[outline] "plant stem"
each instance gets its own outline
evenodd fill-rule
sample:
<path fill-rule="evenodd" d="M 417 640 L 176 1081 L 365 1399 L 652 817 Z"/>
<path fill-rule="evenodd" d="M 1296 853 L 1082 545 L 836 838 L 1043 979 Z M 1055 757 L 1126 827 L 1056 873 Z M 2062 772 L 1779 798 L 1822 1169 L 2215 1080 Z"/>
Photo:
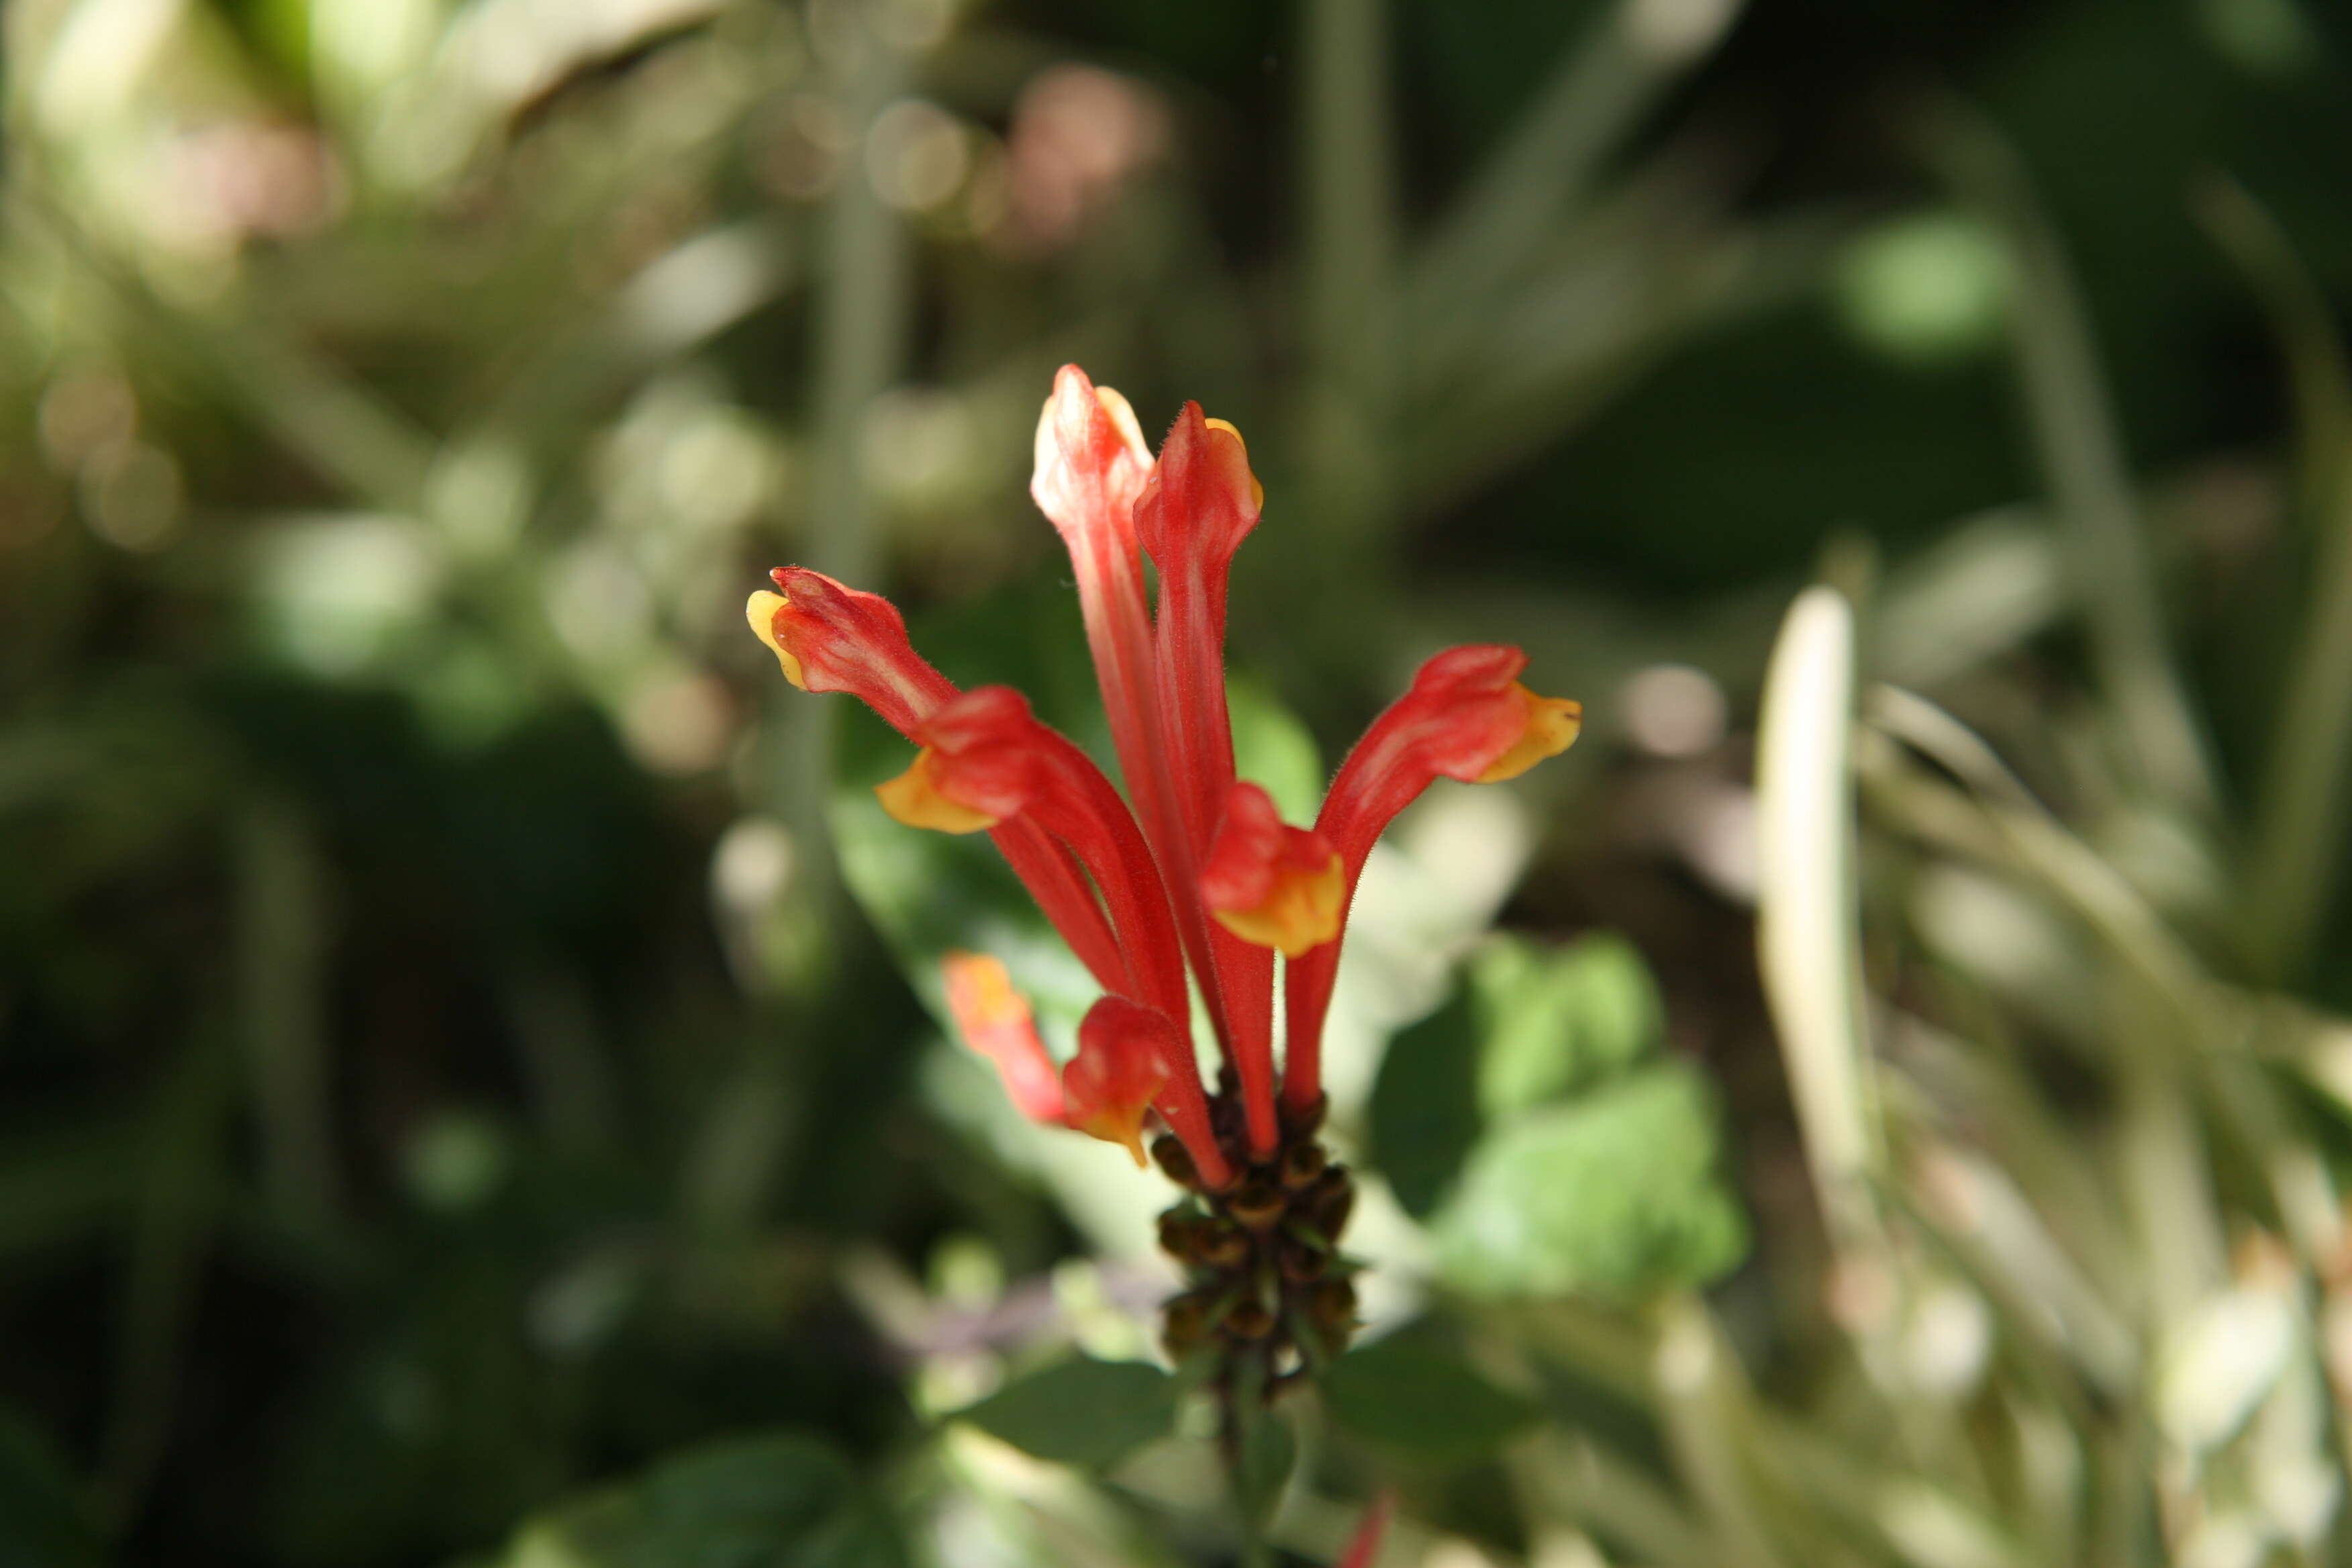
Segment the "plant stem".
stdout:
<path fill-rule="evenodd" d="M 1414 255 L 1404 287 L 1414 362 L 1423 375 L 1445 383 L 1461 368 L 1472 339 L 1493 321 L 1496 291 L 1516 280 L 1572 213 L 1590 200 L 1602 169 L 1664 93 L 1709 51 L 1740 10 L 1738 3 L 1689 7 L 1694 23 L 1668 37 L 1643 21 L 1659 7 L 1625 0 L 1571 41 L 1561 52 L 1541 90 Z"/>
<path fill-rule="evenodd" d="M 2307 521 L 2315 582 L 2284 700 L 2277 711 L 2246 873 L 2245 908 L 2252 960 L 2265 978 L 2284 982 L 2303 975 L 2336 885 L 2346 832 L 2347 780 L 2352 780 L 2352 384 L 2328 302 L 2271 217 L 2236 185 L 2218 178 L 2200 190 L 2199 211 L 2209 232 L 2237 265 L 2262 300 L 2290 375 L 2300 452 L 2298 498 Z"/>
<path fill-rule="evenodd" d="M 228 1193 L 228 1140 L 235 1104 L 235 1053 L 226 1034 L 210 1020 L 199 1020 L 194 1036 L 164 1068 L 143 1121 L 137 1196 L 129 1228 L 116 1338 L 115 1380 L 100 1448 L 98 1485 L 103 1506 L 119 1529 L 134 1520 L 164 1452 L 178 1387 L 182 1349 L 196 1303 L 203 1262 L 221 1223 Z"/>
<path fill-rule="evenodd" d="M 239 1014 L 260 1147 L 263 1184 L 278 1221 L 290 1229 L 315 1234 L 331 1219 L 338 1190 L 329 1105 L 326 981 L 328 929 L 319 851 L 289 803 L 264 795 L 247 806 L 237 825 L 236 852 L 238 876 Z"/>
<path fill-rule="evenodd" d="M 1342 651 L 1373 621 L 1349 595 L 1379 590 L 1394 576 L 1383 568 L 1395 546 L 1396 487 L 1383 458 L 1395 378 L 1392 297 L 1394 236 L 1385 9 L 1379 0 L 1303 0 L 1299 51 L 1306 75 L 1300 129 L 1306 197 L 1301 318 L 1306 322 L 1306 373 L 1300 434 L 1309 528 L 1306 546 L 1318 552 L 1319 575 L 1345 573 L 1349 586 L 1316 595 L 1317 604 L 1353 605 L 1348 625 L 1327 627 Z"/>
<path fill-rule="evenodd" d="M 815 303 L 814 449 L 808 557 L 817 568 L 856 587 L 879 588 L 865 452 L 870 409 L 899 372 L 908 314 L 908 237 L 898 216 L 884 203 L 865 163 L 875 121 L 906 86 L 908 59 L 856 10 L 846 9 L 836 42 L 848 123 L 856 129 L 826 209 Z M 801 841 L 817 851 L 807 863 L 824 879 L 822 896 L 829 901 L 839 896 L 824 808 L 830 795 L 835 703 L 791 701 L 782 687 L 773 689 L 784 724 L 770 726 L 792 745 L 779 805 Z"/>
<path fill-rule="evenodd" d="M 869 177 L 866 159 L 875 121 L 906 89 L 910 65 L 908 54 L 875 25 L 874 7 L 843 6 L 821 48 L 835 70 L 846 121 L 854 132 L 827 207 L 815 284 L 813 446 L 807 562 L 855 587 L 876 588 L 880 563 L 866 470 L 866 437 L 872 405 L 899 374 L 908 304 L 909 236 Z M 735 1229 L 751 1221 L 786 1156 L 798 1120 L 794 1088 L 806 1080 L 782 1055 L 780 1020 L 761 1020 L 736 1077 L 712 1106 L 710 1130 L 698 1144 L 709 1156 L 685 1178 L 689 1205 L 704 1224 Z M 796 895 L 826 942 L 836 946 L 846 904 L 829 827 L 838 704 L 810 700 L 772 680 L 761 727 L 767 747 L 767 801 L 802 850 Z M 800 966 L 803 976 L 829 975 L 836 964 L 822 961 Z"/>

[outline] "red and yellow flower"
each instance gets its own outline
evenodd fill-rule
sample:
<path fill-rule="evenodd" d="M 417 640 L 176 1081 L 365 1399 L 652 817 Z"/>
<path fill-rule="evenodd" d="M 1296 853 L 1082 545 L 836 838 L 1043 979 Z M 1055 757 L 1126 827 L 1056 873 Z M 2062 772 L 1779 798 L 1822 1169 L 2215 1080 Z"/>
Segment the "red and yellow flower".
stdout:
<path fill-rule="evenodd" d="M 1348 754 L 1311 828 L 1284 824 L 1264 789 L 1236 777 L 1222 651 L 1231 562 L 1259 518 L 1264 498 L 1238 432 L 1187 403 L 1154 459 L 1126 400 L 1070 365 L 1060 372 L 1038 425 L 1033 496 L 1067 544 L 1125 793 L 1007 687 L 960 689 L 916 654 L 893 605 L 809 570 L 787 566 L 746 606 L 750 624 L 796 687 L 856 695 L 918 748 L 907 771 L 877 789 L 885 809 L 908 826 L 955 833 L 986 832 L 1105 992 L 1081 1025 L 1079 1051 L 1057 1075 L 1023 1002 L 993 959 L 957 954 L 948 964 L 948 1001 L 970 1046 L 996 1063 L 1022 1111 L 1141 1151 L 1146 1119 L 1156 1115 L 1182 1143 L 1202 1184 L 1218 1191 L 1281 1147 L 1283 1121 L 1305 1122 L 1321 1103 L 1319 1045 L 1349 904 L 1372 844 L 1391 819 L 1439 777 L 1486 783 L 1512 777 L 1574 742 L 1580 711 L 1574 701 L 1539 697 L 1517 680 L 1527 659 L 1513 647 L 1475 644 L 1437 654 Z M 1189 1026 L 1196 987 L 1238 1100 L 1238 1115 L 1214 1114 Z M 1273 1005 L 1276 954 L 1286 963 L 1283 1047 L 1277 1081 Z M 1145 554 L 1158 572 L 1156 602 L 1146 594 Z"/>

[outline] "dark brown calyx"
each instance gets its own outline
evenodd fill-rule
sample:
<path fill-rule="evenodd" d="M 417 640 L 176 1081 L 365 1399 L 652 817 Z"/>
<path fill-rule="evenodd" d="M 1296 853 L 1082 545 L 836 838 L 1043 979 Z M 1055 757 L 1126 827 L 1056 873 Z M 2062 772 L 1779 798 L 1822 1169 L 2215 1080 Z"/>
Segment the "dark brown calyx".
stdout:
<path fill-rule="evenodd" d="M 1228 1403 L 1255 1404 L 1297 1382 L 1345 1349 L 1356 1325 L 1354 1291 L 1337 1246 L 1352 1207 L 1355 1189 L 1345 1166 L 1332 1164 L 1318 1140 L 1324 1108 L 1282 1117 L 1282 1143 L 1263 1160 L 1248 1157 L 1237 1103 L 1222 1094 L 1213 1105 L 1213 1120 L 1239 1177 L 1222 1193 L 1204 1189 L 1190 1154 L 1173 1138 L 1161 1138 L 1152 1149 L 1163 1170 L 1192 1194 L 1160 1218 L 1161 1247 L 1184 1269 L 1191 1287 L 1167 1305 L 1162 1341 L 1172 1358 L 1212 1357 L 1210 1383 Z"/>

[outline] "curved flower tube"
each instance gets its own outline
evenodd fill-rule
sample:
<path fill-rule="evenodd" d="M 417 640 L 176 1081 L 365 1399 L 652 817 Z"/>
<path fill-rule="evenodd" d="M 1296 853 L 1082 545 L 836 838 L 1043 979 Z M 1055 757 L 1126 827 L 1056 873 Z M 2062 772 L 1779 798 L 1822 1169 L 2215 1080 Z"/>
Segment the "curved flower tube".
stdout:
<path fill-rule="evenodd" d="M 1371 847 L 1394 816 L 1441 776 L 1471 783 L 1502 782 L 1571 745 L 1580 729 L 1580 705 L 1570 700 L 1540 698 L 1516 679 L 1528 661 L 1520 649 L 1500 645 L 1470 645 L 1441 652 L 1423 664 L 1408 690 L 1379 716 L 1342 763 L 1318 818 L 1315 830 L 1335 847 L 1341 862 L 1342 910 L 1351 900 Z M 1320 1037 L 1340 952 L 1343 932 L 1292 963 L 1286 975 L 1286 1049 L 1282 1095 L 1285 1106 L 1302 1112 L 1320 1100 Z"/>
<path fill-rule="evenodd" d="M 1264 1158 L 1279 1142 L 1273 1098 L 1272 952 L 1213 914 L 1194 891 L 1236 775 L 1223 666 L 1230 563 L 1262 513 L 1263 491 L 1248 465 L 1245 443 L 1229 422 L 1206 418 L 1197 403 L 1184 404 L 1134 509 L 1135 533 L 1159 570 L 1160 586 L 1155 637 L 1155 689 L 1163 754 L 1174 774 L 1178 842 L 1171 879 L 1184 889 L 1179 918 L 1222 1040 L 1239 1080 L 1251 1153 Z"/>
<path fill-rule="evenodd" d="M 814 571 L 786 566 L 771 574 L 782 593 L 755 592 L 746 606 L 753 633 L 776 655 L 789 681 L 804 691 L 844 691 L 857 697 L 901 734 L 911 738 L 922 721 L 959 694 L 958 688 L 914 652 L 899 613 L 883 596 L 850 589 Z M 1017 819 L 992 831 L 992 838 L 1043 910 L 1098 984 L 1113 990 L 1135 983 L 1097 900 L 1069 850 L 1032 823 Z"/>
<path fill-rule="evenodd" d="M 995 1065 L 1016 1110 L 1031 1120 L 1053 1124 L 1066 1121 L 1064 1088 L 1048 1051 L 1036 1033 L 1030 1005 L 1014 987 L 1002 962 L 985 954 L 950 952 L 942 962 L 947 1004 L 967 1047 Z"/>
<path fill-rule="evenodd" d="M 1245 977 L 1262 965 L 1256 955 L 1224 950 L 1192 888 L 1206 835 L 1196 824 L 1202 766 L 1214 770 L 1213 750 L 1194 763 L 1199 745 L 1223 736 L 1222 778 L 1233 776 L 1222 673 L 1222 571 L 1217 583 L 1217 633 L 1209 647 L 1214 682 L 1213 713 L 1168 681 L 1171 590 L 1181 591 L 1164 537 L 1149 543 L 1161 574 L 1159 623 L 1147 611 L 1139 542 L 1171 509 L 1157 502 L 1171 461 L 1181 464 L 1181 423 L 1155 467 L 1127 399 L 1072 365 L 1060 370 L 1037 426 L 1032 493 L 1069 552 L 1096 671 L 1121 772 L 1144 833 L 1169 885 L 1179 933 L 1222 1050 L 1249 1077 L 1271 1081 L 1270 1004 L 1234 1016 L 1235 1005 L 1249 994 Z M 1251 1123 L 1271 1148 L 1271 1096 L 1252 1096 L 1265 1110 Z M 1221 963 L 1244 972 L 1241 984 L 1220 979 Z"/>
<path fill-rule="evenodd" d="M 1025 698 L 1010 688 L 983 686 L 945 703 L 914 732 L 920 750 L 907 773 L 877 787 L 885 809 L 909 826 L 971 833 L 1024 816 L 1069 847 L 1102 895 L 1120 947 L 1142 999 L 1175 1018 L 1190 1016 L 1182 958 L 1167 898 L 1151 855 L 1117 792 L 1079 748 L 1034 719 Z"/>
<path fill-rule="evenodd" d="M 1179 1024 L 1157 1009 L 1112 994 L 1097 1000 L 1080 1026 L 1078 1052 L 1057 1072 L 1034 1026 L 1033 1014 L 1000 961 L 983 954 L 951 952 L 942 961 L 948 1005 L 967 1047 L 996 1066 L 1015 1108 L 1032 1121 L 1071 1128 L 1128 1148 L 1139 1167 L 1148 1163 L 1142 1138 L 1148 1111 L 1157 1109 L 1188 1144 L 1214 1149 L 1207 1102 L 1197 1083 L 1172 1082 L 1191 1058 L 1190 1039 Z"/>

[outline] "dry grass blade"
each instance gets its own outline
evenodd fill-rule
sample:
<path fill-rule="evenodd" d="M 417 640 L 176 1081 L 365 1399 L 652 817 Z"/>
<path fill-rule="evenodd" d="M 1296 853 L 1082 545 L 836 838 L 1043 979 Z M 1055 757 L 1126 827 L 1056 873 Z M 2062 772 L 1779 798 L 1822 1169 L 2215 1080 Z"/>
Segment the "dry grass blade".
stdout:
<path fill-rule="evenodd" d="M 1819 1197 L 1841 1247 L 1874 1247 L 1879 1226 L 1870 1191 L 1880 1155 L 1868 1073 L 1853 864 L 1852 757 L 1854 633 L 1853 610 L 1835 590 L 1816 585 L 1792 605 L 1768 667 L 1759 741 L 1759 958 L 1765 990 L 1780 1039 Z"/>

